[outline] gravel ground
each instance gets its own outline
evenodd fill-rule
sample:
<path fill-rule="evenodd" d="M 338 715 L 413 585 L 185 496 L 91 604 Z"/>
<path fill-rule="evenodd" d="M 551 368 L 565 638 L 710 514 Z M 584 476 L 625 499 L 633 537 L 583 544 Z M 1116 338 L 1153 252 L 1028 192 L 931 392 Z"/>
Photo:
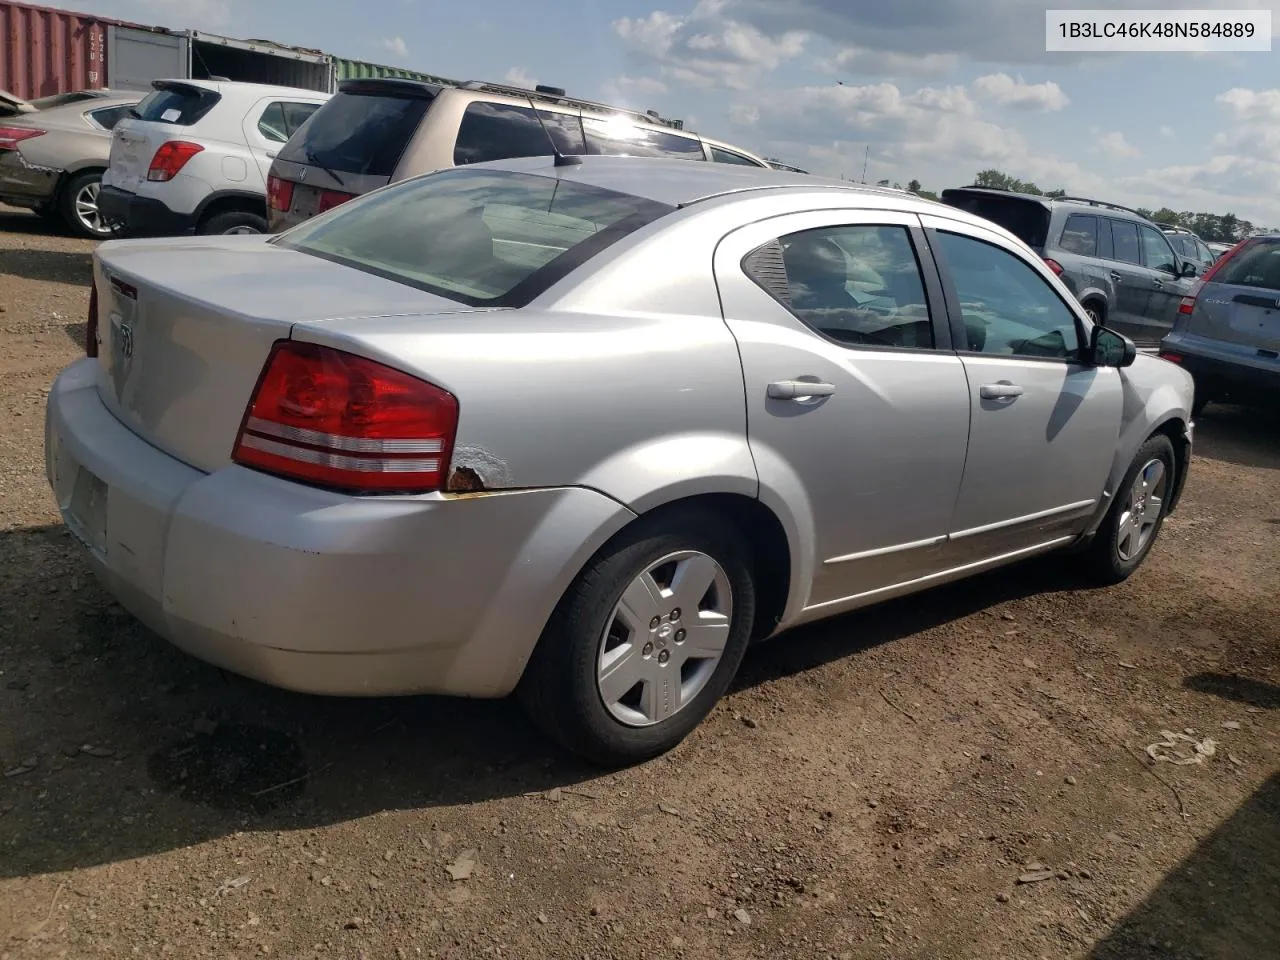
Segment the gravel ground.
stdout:
<path fill-rule="evenodd" d="M 91 244 L 48 234 L 32 216 L 0 211 L 0 943 L 0 957 L 434 957 L 1081 958 L 1119 960 L 1274 957 L 1280 937 L 1280 438 L 1273 419 L 1234 408 L 1210 408 L 1199 427 L 1198 450 L 1183 505 L 1140 574 L 1114 590 L 1082 590 L 1059 563 L 1040 562 L 796 632 L 752 653 L 732 694 L 682 747 L 661 760 L 606 776 L 556 755 L 508 704 L 426 700 L 334 701 L 284 693 L 226 675 L 170 649 L 109 602 L 62 526 L 42 474 L 42 403 L 55 372 L 82 352 Z M 1145 752 L 1168 729 L 1210 749 L 1200 764 L 1153 763 Z"/>

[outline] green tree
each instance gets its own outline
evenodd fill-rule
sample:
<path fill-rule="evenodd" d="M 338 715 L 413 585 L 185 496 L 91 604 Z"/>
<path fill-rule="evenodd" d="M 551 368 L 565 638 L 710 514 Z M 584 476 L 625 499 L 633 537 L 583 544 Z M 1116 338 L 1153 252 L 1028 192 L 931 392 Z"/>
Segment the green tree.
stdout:
<path fill-rule="evenodd" d="M 922 191 L 922 184 L 916 178 L 909 181 L 907 186 L 907 190 L 913 193 L 918 194 Z"/>
<path fill-rule="evenodd" d="M 1148 218 L 1158 223 L 1175 226 L 1179 225 L 1181 221 L 1179 214 L 1168 207 L 1164 207 L 1147 216 Z"/>

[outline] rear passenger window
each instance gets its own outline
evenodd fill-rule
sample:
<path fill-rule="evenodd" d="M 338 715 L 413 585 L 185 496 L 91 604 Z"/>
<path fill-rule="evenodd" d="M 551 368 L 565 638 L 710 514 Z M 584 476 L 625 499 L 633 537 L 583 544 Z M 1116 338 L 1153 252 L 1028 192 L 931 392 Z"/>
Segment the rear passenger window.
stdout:
<path fill-rule="evenodd" d="M 749 158 L 740 154 L 714 146 L 710 147 L 713 162 L 736 164 L 741 165 L 760 166 Z"/>
<path fill-rule="evenodd" d="M 1131 222 L 1114 220 L 1107 220 L 1110 224 L 1114 251 L 1112 256 L 1115 260 L 1138 265 L 1142 264 L 1137 225 Z"/>
<path fill-rule="evenodd" d="M 1074 214 L 1068 217 L 1059 244 L 1064 251 L 1084 256 L 1098 256 L 1097 229 L 1097 216 Z"/>
<path fill-rule="evenodd" d="M 582 133 L 577 116 L 544 111 L 535 112 L 532 108 L 498 103 L 477 101 L 468 106 L 462 119 L 454 151 L 454 164 L 459 165 L 505 159 L 552 155 L 549 133 L 562 155 L 581 155 L 585 153 Z M 538 116 L 547 127 L 544 132 Z"/>
<path fill-rule="evenodd" d="M 583 125 L 586 134 L 588 153 L 594 155 L 616 155 L 638 157 L 672 157 L 696 160 L 705 160 L 701 141 L 630 123 L 624 120 L 610 120 L 583 117 Z"/>
<path fill-rule="evenodd" d="M 106 130 L 112 130 L 117 123 L 129 114 L 132 105 L 123 105 L 91 111 L 90 115 L 95 123 Z"/>
<path fill-rule="evenodd" d="M 787 235 L 750 254 L 743 263 L 748 275 L 770 294 L 784 303 L 804 324 L 825 337 L 847 346 L 931 349 L 936 345 L 921 274 L 908 229 L 900 226 L 857 225 L 820 228 Z"/>

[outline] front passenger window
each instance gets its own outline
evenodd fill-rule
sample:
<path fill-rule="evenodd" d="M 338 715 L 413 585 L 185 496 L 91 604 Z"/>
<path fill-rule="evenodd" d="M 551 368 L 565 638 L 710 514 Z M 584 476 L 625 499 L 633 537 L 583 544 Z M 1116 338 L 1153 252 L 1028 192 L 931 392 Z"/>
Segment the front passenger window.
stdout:
<path fill-rule="evenodd" d="M 901 226 L 853 225 L 810 230 L 787 235 L 748 256 L 745 267 L 753 280 L 788 305 L 794 315 L 816 332 L 846 346 L 933 349 L 934 337 L 920 269 L 907 228 Z M 758 259 L 760 253 L 777 253 L 774 258 Z M 773 270 L 757 268 L 766 261 L 773 264 Z M 785 273 L 785 283 L 778 275 L 778 267 Z"/>
<path fill-rule="evenodd" d="M 1076 317 L 1045 279 L 1022 259 L 995 245 L 963 235 L 941 231 L 936 234 L 941 263 L 951 280 L 960 303 L 965 329 L 967 350 L 984 354 L 1052 359 L 1077 360 L 1080 354 L 1080 340 Z"/>
<path fill-rule="evenodd" d="M 1168 241 L 1162 232 L 1154 228 L 1146 226 L 1140 226 L 1144 263 L 1147 268 L 1176 274 L 1175 256 Z"/>

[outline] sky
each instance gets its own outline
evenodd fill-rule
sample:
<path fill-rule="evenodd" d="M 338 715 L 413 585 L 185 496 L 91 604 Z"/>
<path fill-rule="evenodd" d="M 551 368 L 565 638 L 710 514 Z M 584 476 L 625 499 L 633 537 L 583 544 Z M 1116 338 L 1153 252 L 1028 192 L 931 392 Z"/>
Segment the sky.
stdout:
<path fill-rule="evenodd" d="M 987 0 L 557 0 L 540 4 L 519 0 L 362 0 L 358 4 L 301 0 L 74 0 L 56 5 L 148 24 L 206 30 L 240 38 L 262 38 L 459 79 L 549 83 L 576 95 L 684 118 L 687 128 L 829 176 L 866 180 L 917 181 L 931 190 L 971 183 L 977 171 L 993 167 L 1038 186 L 1132 206 L 1235 214 L 1260 226 L 1280 226 L 1280 43 L 1271 52 L 1087 54 L 1045 53 L 1044 9 L 1106 7 L 1102 2 Z M 1280 30 L 1280 0 L 1164 0 L 1126 5 L 1131 9 L 1271 9 L 1274 30 Z"/>

